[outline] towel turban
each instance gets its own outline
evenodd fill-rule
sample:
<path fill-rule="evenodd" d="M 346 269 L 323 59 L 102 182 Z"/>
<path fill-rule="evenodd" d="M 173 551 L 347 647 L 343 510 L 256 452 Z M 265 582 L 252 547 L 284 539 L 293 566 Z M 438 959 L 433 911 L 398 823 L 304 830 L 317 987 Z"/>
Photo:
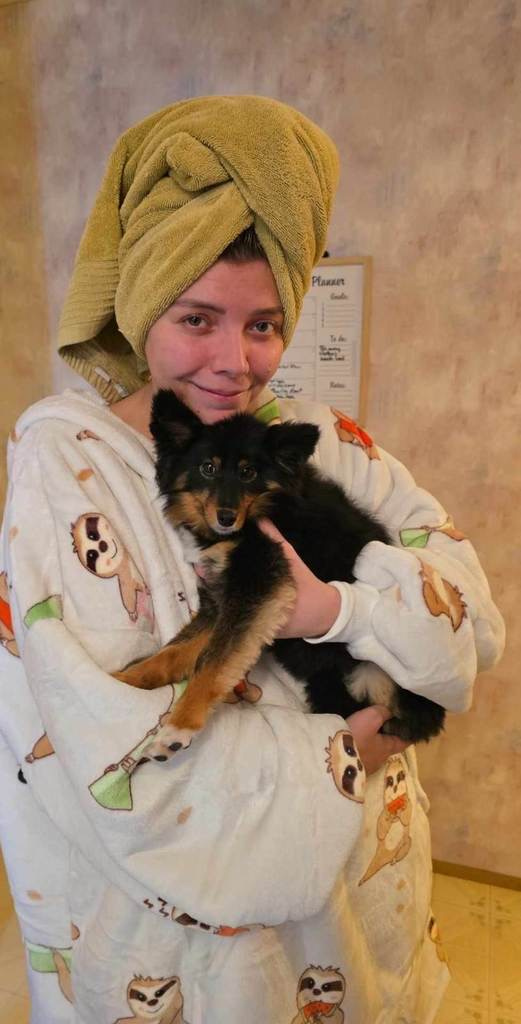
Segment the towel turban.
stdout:
<path fill-rule="evenodd" d="M 338 173 L 337 150 L 328 136 L 303 114 L 276 100 L 253 96 L 215 96 L 181 101 L 154 114 L 123 133 L 111 154 L 103 182 L 81 240 L 60 323 L 58 341 L 60 355 L 110 402 L 138 389 L 146 380 L 145 342 L 150 327 L 167 308 L 216 261 L 227 246 L 252 224 L 273 272 L 284 311 L 283 337 L 286 345 L 293 333 L 313 267 L 322 256 Z"/>

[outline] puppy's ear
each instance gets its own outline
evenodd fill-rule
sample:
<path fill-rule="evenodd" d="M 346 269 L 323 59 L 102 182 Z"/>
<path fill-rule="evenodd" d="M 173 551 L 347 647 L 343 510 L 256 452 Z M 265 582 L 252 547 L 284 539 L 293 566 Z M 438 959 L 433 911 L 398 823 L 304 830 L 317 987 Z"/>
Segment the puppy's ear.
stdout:
<path fill-rule="evenodd" d="M 165 445 L 169 448 L 180 452 L 187 448 L 198 435 L 202 428 L 202 424 L 192 411 L 178 399 L 173 390 L 161 389 L 153 397 L 150 430 L 157 445 Z"/>
<path fill-rule="evenodd" d="M 275 461 L 283 468 L 291 472 L 295 472 L 308 461 L 315 449 L 320 435 L 320 430 L 315 424 L 307 423 L 282 423 L 268 428 L 266 438 L 267 447 Z"/>

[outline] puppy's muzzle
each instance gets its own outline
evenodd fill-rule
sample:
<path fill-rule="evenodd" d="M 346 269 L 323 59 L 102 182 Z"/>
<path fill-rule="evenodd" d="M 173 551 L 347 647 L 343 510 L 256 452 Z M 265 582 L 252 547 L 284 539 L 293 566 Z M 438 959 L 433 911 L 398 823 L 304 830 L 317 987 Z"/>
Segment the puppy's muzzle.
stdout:
<path fill-rule="evenodd" d="M 227 530 L 234 527 L 238 516 L 237 510 L 226 508 L 218 508 L 216 513 L 219 526 Z"/>

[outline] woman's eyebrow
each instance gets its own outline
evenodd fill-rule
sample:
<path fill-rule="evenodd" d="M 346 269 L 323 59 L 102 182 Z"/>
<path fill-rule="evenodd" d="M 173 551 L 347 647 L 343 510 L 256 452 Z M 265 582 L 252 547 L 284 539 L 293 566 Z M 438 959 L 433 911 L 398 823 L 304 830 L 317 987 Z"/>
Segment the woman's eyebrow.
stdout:
<path fill-rule="evenodd" d="M 202 300 L 192 299 L 179 299 L 174 302 L 174 306 L 183 306 L 191 308 L 204 309 L 224 315 L 227 311 L 223 308 Z M 252 310 L 249 315 L 253 317 L 259 317 L 269 315 L 283 315 L 284 311 L 281 306 L 274 306 L 261 309 Z"/>
<path fill-rule="evenodd" d="M 259 309 L 252 311 L 252 316 L 275 315 L 279 314 L 283 315 L 285 310 L 280 306 L 275 306 L 273 307 L 268 307 L 263 309 Z"/>
<path fill-rule="evenodd" d="M 172 304 L 176 306 L 184 306 L 192 308 L 202 308 L 219 313 L 225 313 L 224 309 L 213 304 L 204 301 L 202 300 L 178 299 Z"/>

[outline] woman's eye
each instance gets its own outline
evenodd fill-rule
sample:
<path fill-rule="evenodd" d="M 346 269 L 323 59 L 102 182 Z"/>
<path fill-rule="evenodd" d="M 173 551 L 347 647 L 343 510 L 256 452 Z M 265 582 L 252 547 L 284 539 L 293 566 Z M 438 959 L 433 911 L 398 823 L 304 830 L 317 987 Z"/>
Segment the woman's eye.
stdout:
<path fill-rule="evenodd" d="M 199 466 L 200 472 L 203 477 L 210 478 L 214 477 L 217 471 L 214 463 L 210 460 L 206 460 Z"/>
<path fill-rule="evenodd" d="M 262 334 L 271 334 L 281 329 L 278 324 L 276 324 L 270 321 L 265 321 L 257 321 L 253 326 L 255 332 Z"/>
<path fill-rule="evenodd" d="M 247 465 L 244 465 L 239 468 L 239 479 L 243 482 L 252 482 L 256 478 L 257 474 L 255 467 Z"/>
<path fill-rule="evenodd" d="M 183 322 L 187 324 L 192 327 L 197 327 L 201 326 L 205 322 L 203 317 L 196 314 L 192 314 L 185 318 Z"/>

